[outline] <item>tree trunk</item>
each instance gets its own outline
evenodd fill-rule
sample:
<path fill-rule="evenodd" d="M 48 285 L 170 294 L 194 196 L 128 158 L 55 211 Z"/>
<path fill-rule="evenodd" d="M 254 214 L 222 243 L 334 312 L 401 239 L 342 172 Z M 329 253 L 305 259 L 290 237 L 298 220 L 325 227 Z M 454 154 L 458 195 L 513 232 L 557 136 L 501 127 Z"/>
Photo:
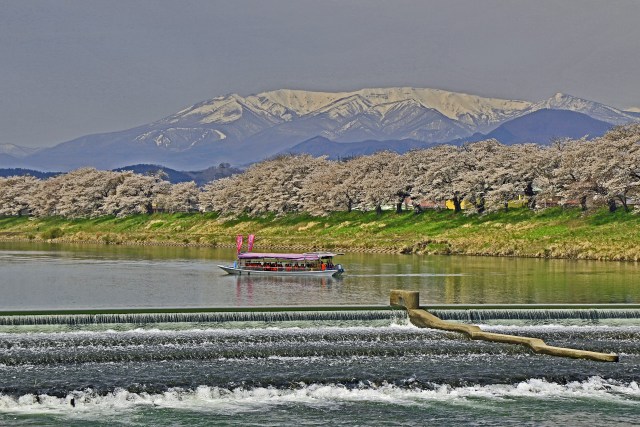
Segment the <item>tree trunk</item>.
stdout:
<path fill-rule="evenodd" d="M 609 211 L 610 213 L 616 212 L 617 208 L 617 205 L 615 199 L 610 199 L 606 202 L 608 203 Z"/>
<path fill-rule="evenodd" d="M 460 200 L 457 196 L 452 199 L 454 206 L 454 212 L 460 212 L 462 211 L 461 206 L 461 202 Z"/>
<path fill-rule="evenodd" d="M 404 210 L 402 209 L 403 203 L 403 201 L 401 201 L 396 204 L 396 213 L 400 214 Z"/>
<path fill-rule="evenodd" d="M 525 188 L 524 193 L 527 198 L 528 198 L 527 203 L 528 208 L 532 210 L 536 208 L 536 204 L 535 193 L 533 189 L 533 185 L 532 182 L 528 182 L 526 187 Z"/>
<path fill-rule="evenodd" d="M 625 212 L 629 212 L 629 208 L 626 200 L 626 196 L 620 196 L 619 199 L 625 211 Z"/>
<path fill-rule="evenodd" d="M 352 212 L 353 204 L 352 200 L 349 199 L 347 203 L 347 212 L 350 213 Z"/>
<path fill-rule="evenodd" d="M 505 201 L 504 204 L 504 211 L 505 213 L 508 212 L 508 201 Z"/>
<path fill-rule="evenodd" d="M 381 205 L 376 205 L 375 209 L 376 215 L 380 216 L 381 214 L 382 216 L 382 209 Z"/>
<path fill-rule="evenodd" d="M 587 210 L 587 198 L 586 196 L 582 196 L 580 200 L 580 204 L 582 212 Z"/>

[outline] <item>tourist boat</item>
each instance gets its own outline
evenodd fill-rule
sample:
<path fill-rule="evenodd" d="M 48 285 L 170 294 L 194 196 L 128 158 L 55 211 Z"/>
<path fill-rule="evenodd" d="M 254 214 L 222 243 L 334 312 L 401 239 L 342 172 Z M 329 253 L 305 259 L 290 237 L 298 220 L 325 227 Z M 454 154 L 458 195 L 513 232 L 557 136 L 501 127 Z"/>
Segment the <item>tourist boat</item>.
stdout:
<path fill-rule="evenodd" d="M 261 253 L 247 252 L 238 254 L 238 259 L 230 266 L 217 265 L 223 270 L 229 274 L 238 275 L 276 275 L 299 276 L 317 276 L 322 277 L 337 276 L 341 275 L 344 271 L 343 267 L 339 264 L 333 264 L 333 257 L 342 254 L 327 252 L 289 253 Z"/>

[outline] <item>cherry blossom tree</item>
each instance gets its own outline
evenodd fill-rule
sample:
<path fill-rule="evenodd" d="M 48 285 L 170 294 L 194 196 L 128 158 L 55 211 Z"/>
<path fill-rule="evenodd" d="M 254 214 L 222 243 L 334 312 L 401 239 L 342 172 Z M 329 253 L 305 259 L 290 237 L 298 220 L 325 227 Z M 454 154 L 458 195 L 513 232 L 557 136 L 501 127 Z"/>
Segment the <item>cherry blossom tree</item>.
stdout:
<path fill-rule="evenodd" d="M 572 140 L 567 139 L 555 141 L 546 154 L 548 158 L 547 167 L 536 179 L 536 185 L 541 189 L 537 197 L 544 198 L 558 198 L 563 205 L 578 202 L 584 211 L 590 206 L 608 206 L 610 211 L 616 211 L 619 202 L 627 210 L 629 210 L 628 199 L 637 197 L 640 190 L 640 124 L 616 127 L 602 137 L 591 140 L 584 139 Z"/>
<path fill-rule="evenodd" d="M 414 154 L 417 158 L 414 164 L 417 171 L 412 188 L 412 199 L 424 199 L 436 202 L 444 202 L 450 199 L 453 203 L 455 212 L 462 212 L 461 204 L 468 190 L 461 171 L 463 154 L 461 148 L 453 145 L 440 145 Z"/>
<path fill-rule="evenodd" d="M 400 163 L 398 154 L 388 151 L 384 151 L 368 156 L 362 157 L 353 170 L 355 179 L 361 179 L 363 192 L 363 202 L 366 206 L 375 210 L 379 216 L 382 212 L 382 207 L 387 204 L 396 202 L 406 191 L 406 183 L 403 178 L 399 173 Z"/>
<path fill-rule="evenodd" d="M 105 198 L 101 213 L 108 215 L 114 215 L 122 217 L 134 214 L 147 214 L 152 213 L 156 204 L 158 195 L 163 194 L 168 194 L 171 183 L 162 180 L 156 176 L 148 176 L 136 174 L 129 171 L 121 173 L 123 179 L 112 194 L 110 194 Z"/>
<path fill-rule="evenodd" d="M 174 184 L 170 186 L 168 192 L 158 194 L 155 199 L 158 209 L 170 213 L 198 211 L 200 191 L 194 181 Z"/>
<path fill-rule="evenodd" d="M 304 204 L 303 187 L 308 176 L 315 170 L 327 166 L 328 162 L 325 158 L 317 158 L 307 155 L 294 156 L 289 155 L 267 160 L 253 165 L 242 174 L 206 186 L 202 198 L 204 209 L 208 207 L 223 214 L 232 214 L 247 213 L 257 215 L 267 213 L 281 214 L 302 211 Z"/>
<path fill-rule="evenodd" d="M 30 201 L 32 194 L 37 188 L 39 181 L 37 178 L 30 176 L 11 176 L 13 177 L 0 178 L 0 216 L 21 216 L 30 212 Z"/>
<path fill-rule="evenodd" d="M 54 178 L 61 181 L 61 185 L 59 189 L 57 205 L 57 214 L 69 218 L 82 218 L 93 217 L 101 215 L 106 197 L 115 193 L 117 187 L 122 183 L 123 177 L 121 173 L 108 171 L 101 171 L 91 168 L 82 168 Z"/>
<path fill-rule="evenodd" d="M 500 209 L 508 210 L 509 202 L 522 198 L 526 198 L 528 207 L 534 208 L 536 203 L 534 187 L 534 181 L 541 174 L 547 160 L 543 148 L 534 144 L 517 144 L 519 145 L 503 146 L 493 152 L 491 156 L 484 161 L 484 169 L 487 173 L 487 179 L 489 183 L 486 193 L 486 210 L 493 211 Z"/>
<path fill-rule="evenodd" d="M 604 136 L 584 143 L 582 147 L 589 159 L 588 163 L 585 167 L 585 174 L 594 204 L 606 204 L 611 212 L 616 211 L 618 202 L 624 207 L 625 211 L 629 211 L 627 200 L 631 197 L 635 197 L 639 194 L 640 186 L 640 130 L 639 124 L 615 129 Z"/>
<path fill-rule="evenodd" d="M 223 215 L 230 215 L 239 214 L 245 211 L 246 207 L 242 186 L 244 174 L 240 174 L 230 177 L 224 178 L 208 183 L 203 189 L 199 197 L 200 201 L 200 210 L 203 212 L 217 212 Z"/>
<path fill-rule="evenodd" d="M 44 180 L 41 180 L 36 183 L 36 187 L 29 197 L 29 203 L 31 214 L 37 217 L 41 217 L 60 216 L 58 203 L 63 183 L 63 179 L 59 176 Z"/>
<path fill-rule="evenodd" d="M 332 212 L 341 211 L 351 212 L 354 206 L 358 204 L 362 201 L 362 190 L 360 184 L 355 181 L 350 179 L 351 172 L 351 166 L 348 161 L 328 161 L 324 167 L 319 167 L 307 176 L 301 192 L 303 200 L 303 210 L 315 215 L 325 215 Z"/>

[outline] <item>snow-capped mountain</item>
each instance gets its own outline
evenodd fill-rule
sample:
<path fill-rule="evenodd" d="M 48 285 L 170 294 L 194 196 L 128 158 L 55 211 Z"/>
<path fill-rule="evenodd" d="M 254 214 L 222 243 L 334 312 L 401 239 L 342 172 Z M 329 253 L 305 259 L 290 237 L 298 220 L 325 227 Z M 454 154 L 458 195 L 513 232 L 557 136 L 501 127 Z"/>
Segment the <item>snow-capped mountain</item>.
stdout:
<path fill-rule="evenodd" d="M 629 108 L 624 110 L 624 112 L 633 116 L 636 117 L 640 118 L 640 108 L 634 107 L 633 108 Z"/>
<path fill-rule="evenodd" d="M 33 148 L 20 146 L 13 144 L 7 143 L 5 144 L 0 144 L 0 154 L 5 154 L 11 156 L 15 158 L 22 158 L 34 153 L 39 150 L 37 148 Z"/>
<path fill-rule="evenodd" d="M 619 125 L 635 121 L 637 117 L 624 111 L 596 102 L 575 97 L 562 93 L 556 93 L 554 96 L 544 101 L 534 104 L 530 109 L 534 111 L 542 109 L 568 110 L 585 114 L 595 119 L 609 123 Z"/>
<path fill-rule="evenodd" d="M 361 122 L 364 134 L 373 132 L 374 137 L 400 137 L 405 135 L 390 135 L 384 123 L 392 121 L 400 125 L 404 114 L 412 123 L 417 115 L 424 115 L 425 110 L 431 110 L 430 114 L 436 122 L 427 127 L 436 128 L 452 127 L 451 133 L 458 138 L 466 133 L 488 130 L 528 109 L 533 105 L 529 102 L 497 99 L 433 89 L 405 88 L 385 88 L 381 89 L 364 89 L 352 92 L 315 92 L 285 89 L 262 93 L 244 98 L 236 94 L 220 97 L 194 105 L 157 123 L 217 126 L 217 130 L 226 136 L 225 130 L 240 139 L 285 123 L 303 120 L 306 127 L 326 129 L 325 135 L 341 137 L 343 133 L 354 133 Z M 371 127 L 379 129 L 385 129 L 385 133 L 377 134 Z M 430 132 L 425 132 L 425 138 L 430 138 Z"/>
<path fill-rule="evenodd" d="M 352 116 L 340 127 L 320 133 L 320 135 L 337 142 L 349 142 L 383 138 L 412 139 L 428 142 L 442 142 L 450 140 L 462 135 L 470 134 L 470 130 L 467 126 L 447 117 L 435 109 L 426 107 L 414 100 L 406 100 L 372 106 L 361 113 Z"/>
<path fill-rule="evenodd" d="M 134 163 L 155 163 L 179 169 L 200 169 L 223 162 L 244 165 L 276 154 L 316 137 L 342 143 L 379 141 L 389 149 L 394 149 L 393 141 L 412 140 L 411 145 L 442 143 L 488 133 L 511 120 L 526 116 L 540 110 L 571 110 L 612 125 L 640 121 L 637 113 L 623 111 L 595 102 L 560 93 L 539 103 L 520 100 L 507 100 L 427 88 L 398 87 L 365 89 L 349 92 L 319 92 L 283 89 L 246 96 L 231 94 L 201 102 L 155 122 L 124 131 L 86 136 L 25 156 L 22 163 L 31 167 L 49 170 L 67 170 L 83 166 L 91 166 L 110 169 Z M 527 123 L 540 123 L 540 118 L 549 115 L 537 115 L 535 120 Z"/>

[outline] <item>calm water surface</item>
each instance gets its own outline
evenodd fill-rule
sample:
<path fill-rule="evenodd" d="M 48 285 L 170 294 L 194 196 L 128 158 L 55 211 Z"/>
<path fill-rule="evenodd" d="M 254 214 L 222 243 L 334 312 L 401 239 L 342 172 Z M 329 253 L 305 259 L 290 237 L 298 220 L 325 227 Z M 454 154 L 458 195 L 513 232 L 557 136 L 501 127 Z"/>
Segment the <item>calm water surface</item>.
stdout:
<path fill-rule="evenodd" d="M 448 303 L 640 303 L 639 265 L 635 263 L 478 257 L 349 254 L 338 258 L 348 272 L 340 279 L 307 279 L 240 277 L 227 275 L 215 265 L 230 263 L 234 257 L 234 251 L 226 249 L 19 244 L 0 243 L 0 310 L 32 309 L 152 307 L 184 307 L 388 304 L 389 289 L 419 290 L 423 302 Z"/>
<path fill-rule="evenodd" d="M 484 330 L 543 338 L 549 344 L 620 354 L 620 363 L 605 363 L 532 354 L 524 347 L 468 340 L 458 334 L 417 328 L 409 324 L 403 312 L 364 311 L 338 320 L 301 317 L 284 323 L 251 312 L 246 320 L 231 322 L 154 322 L 152 314 L 146 324 L 115 323 L 0 326 L 0 425 L 106 426 L 311 425 L 500 425 L 549 426 L 640 425 L 640 319 L 533 322 L 504 320 L 481 325 Z M 341 260 L 348 272 L 342 279 L 265 279 L 227 276 L 214 265 L 232 261 L 233 250 L 147 247 L 0 244 L 0 310 L 127 307 L 182 307 L 387 304 L 389 288 L 420 290 L 423 303 L 639 303 L 637 264 L 552 260 L 463 257 L 433 257 L 347 254 Z"/>

